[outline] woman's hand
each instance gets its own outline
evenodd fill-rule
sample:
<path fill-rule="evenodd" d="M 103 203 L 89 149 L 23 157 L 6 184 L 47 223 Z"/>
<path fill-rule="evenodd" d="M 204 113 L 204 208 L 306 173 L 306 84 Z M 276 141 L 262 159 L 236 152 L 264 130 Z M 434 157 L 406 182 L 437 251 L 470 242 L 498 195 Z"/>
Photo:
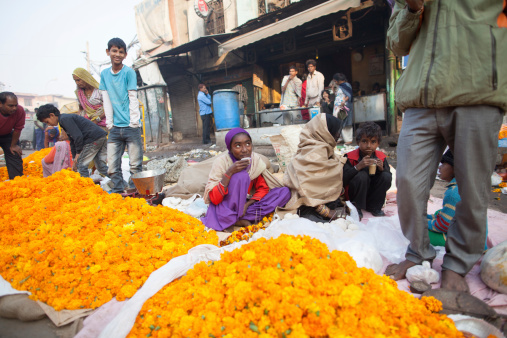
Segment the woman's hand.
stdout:
<path fill-rule="evenodd" d="M 358 171 L 359 171 L 374 164 L 378 165 L 375 158 L 370 158 L 370 155 L 364 156 L 363 159 L 355 166 Z"/>
<path fill-rule="evenodd" d="M 251 199 L 245 203 L 244 207 L 243 212 L 240 217 L 240 219 L 245 215 L 247 210 L 249 206 L 256 202 L 256 200 Z"/>
<path fill-rule="evenodd" d="M 223 176 L 221 182 L 224 187 L 228 187 L 231 178 L 234 174 L 242 171 L 246 169 L 250 163 L 250 161 L 246 160 L 238 160 L 230 166 Z"/>
<path fill-rule="evenodd" d="M 231 166 L 227 171 L 226 174 L 230 176 L 234 175 L 234 174 L 242 171 L 247 168 L 250 162 L 247 160 L 239 160 L 234 163 Z"/>

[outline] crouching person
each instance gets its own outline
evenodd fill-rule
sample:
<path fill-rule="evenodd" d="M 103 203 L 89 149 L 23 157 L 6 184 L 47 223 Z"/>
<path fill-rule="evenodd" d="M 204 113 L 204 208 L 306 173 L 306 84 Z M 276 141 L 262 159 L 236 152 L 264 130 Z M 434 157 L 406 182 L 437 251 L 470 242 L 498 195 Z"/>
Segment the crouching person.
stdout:
<path fill-rule="evenodd" d="M 93 160 L 97 169 L 102 175 L 107 176 L 108 169 L 106 164 L 107 154 L 107 133 L 94 123 L 81 116 L 74 114 L 61 114 L 57 108 L 49 104 L 47 104 L 40 107 L 37 113 L 37 119 L 51 126 L 56 126 L 59 124 L 69 137 L 71 150 L 74 161 L 73 166 L 73 170 L 78 171 L 82 177 L 89 177 L 88 166 Z"/>
<path fill-rule="evenodd" d="M 454 157 L 451 150 L 447 150 L 442 157 L 440 166 L 439 167 L 439 175 L 440 179 L 449 183 L 443 198 L 443 208 L 437 211 L 433 214 L 427 214 L 430 243 L 435 246 L 445 246 L 448 230 L 454 220 L 457 203 L 461 201 L 456 180 L 454 173 Z M 484 249 L 487 250 L 487 235 Z"/>
<path fill-rule="evenodd" d="M 51 150 L 49 154 L 42 159 L 43 177 L 47 177 L 61 170 L 66 169 L 72 168 L 73 164 L 70 144 L 70 140 L 64 130 L 60 136 L 60 141 L 56 142 L 54 146 Z"/>
<path fill-rule="evenodd" d="M 225 142 L 229 152 L 218 156 L 213 164 L 205 190 L 204 197 L 206 203 L 210 204 L 206 216 L 202 218 L 202 222 L 208 227 L 217 230 L 223 230 L 231 226 L 246 226 L 258 222 L 265 216 L 272 212 L 278 207 L 284 206 L 290 200 L 290 190 L 282 185 L 266 168 L 265 164 L 259 154 L 253 152 L 252 138 L 243 128 L 235 128 L 228 132 L 225 138 Z"/>
<path fill-rule="evenodd" d="M 362 217 L 362 209 L 369 211 L 374 216 L 386 216 L 382 209 L 386 198 L 386 194 L 391 185 L 392 177 L 386 155 L 380 151 L 376 150 L 381 140 L 381 129 L 375 122 L 366 122 L 359 126 L 356 138 L 359 148 L 346 154 L 348 160 L 344 166 L 343 180 L 348 198 L 357 209 L 361 219 Z"/>

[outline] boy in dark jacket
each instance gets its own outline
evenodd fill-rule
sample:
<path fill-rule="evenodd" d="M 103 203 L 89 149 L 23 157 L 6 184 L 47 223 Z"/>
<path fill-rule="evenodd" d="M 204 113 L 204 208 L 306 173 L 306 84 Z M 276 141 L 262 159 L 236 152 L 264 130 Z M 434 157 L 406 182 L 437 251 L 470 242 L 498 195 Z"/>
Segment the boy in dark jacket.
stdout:
<path fill-rule="evenodd" d="M 60 114 L 59 110 L 51 104 L 47 104 L 40 107 L 37 113 L 37 119 L 51 126 L 56 126 L 59 124 L 69 137 L 72 155 L 74 162 L 73 170 L 79 172 L 82 177 L 89 177 L 88 166 L 93 160 L 98 171 L 103 175 L 107 177 L 107 166 L 106 162 L 107 156 L 107 133 L 93 122 L 79 115 L 73 114 Z"/>
<path fill-rule="evenodd" d="M 358 128 L 356 138 L 359 148 L 344 155 L 349 159 L 344 165 L 343 182 L 349 199 L 357 209 L 361 219 L 362 217 L 362 209 L 369 211 L 374 216 L 386 216 L 382 210 L 385 200 L 387 190 L 391 187 L 392 175 L 385 154 L 380 151 L 376 150 L 381 140 L 381 129 L 375 122 L 365 122 Z"/>

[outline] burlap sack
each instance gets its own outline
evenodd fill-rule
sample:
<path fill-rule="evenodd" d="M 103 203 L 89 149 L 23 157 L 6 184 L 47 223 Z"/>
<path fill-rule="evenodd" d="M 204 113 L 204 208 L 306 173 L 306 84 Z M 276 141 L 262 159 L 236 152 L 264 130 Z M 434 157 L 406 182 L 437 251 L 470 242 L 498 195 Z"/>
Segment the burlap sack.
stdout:
<path fill-rule="evenodd" d="M 13 295 L 8 295 L 0 297 L 0 317 L 8 318 L 13 319 L 18 319 L 22 321 L 33 321 L 38 320 L 45 317 L 46 314 L 36 301 L 30 299 L 28 295 L 24 294 L 17 294 Z"/>

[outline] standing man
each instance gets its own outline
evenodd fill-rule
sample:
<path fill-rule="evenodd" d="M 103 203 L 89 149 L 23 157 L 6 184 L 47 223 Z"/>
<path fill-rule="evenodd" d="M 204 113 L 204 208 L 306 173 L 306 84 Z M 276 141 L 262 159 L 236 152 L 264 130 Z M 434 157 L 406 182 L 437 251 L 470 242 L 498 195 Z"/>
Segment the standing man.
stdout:
<path fill-rule="evenodd" d="M 459 291 L 470 291 L 464 278 L 481 256 L 486 238 L 487 208 L 491 183 L 490 177 L 495 165 L 498 133 L 507 104 L 507 42 L 507 20 L 506 1 L 484 0 L 463 0 L 458 2 L 451 0 L 396 0 L 387 35 L 387 46 L 398 56 L 410 55 L 410 63 L 397 83 L 396 98 L 397 105 L 405 114 L 397 151 L 398 162 L 397 173 L 399 216 L 403 233 L 410 241 L 406 254 L 406 261 L 387 267 L 385 274 L 396 280 L 405 278 L 407 269 L 424 261 L 432 261 L 436 254 L 430 243 L 426 216 L 429 192 L 434 183 L 438 164 L 444 149 L 447 144 L 455 156 L 455 176 L 461 198 L 447 232 L 446 252 L 442 266 L 442 288 Z"/>
<path fill-rule="evenodd" d="M 320 102 L 320 96 L 324 88 L 324 75 L 316 70 L 316 60 L 311 59 L 306 62 L 306 64 L 308 71 L 305 105 L 307 107 L 312 107 L 318 102 Z"/>
<path fill-rule="evenodd" d="M 34 121 L 35 129 L 35 138 L 34 149 L 38 151 L 44 148 L 45 134 L 46 125 L 43 123 L 37 120 Z M 35 112 L 37 115 L 38 109 L 39 108 L 35 108 Z"/>
<path fill-rule="evenodd" d="M 247 89 L 243 87 L 241 82 L 239 82 L 231 89 L 238 92 L 239 94 L 239 108 L 241 127 L 245 128 L 249 128 L 250 125 L 248 116 L 246 115 L 248 98 Z"/>
<path fill-rule="evenodd" d="M 284 76 L 281 86 L 282 86 L 282 97 L 280 103 L 281 106 L 292 107 L 298 107 L 301 96 L 302 82 L 297 76 L 298 71 L 295 65 L 291 65 L 289 68 L 289 75 Z"/>
<path fill-rule="evenodd" d="M 122 63 L 127 56 L 127 48 L 125 42 L 118 38 L 113 38 L 108 43 L 107 54 L 110 58 L 112 66 L 102 71 L 99 89 L 102 95 L 104 111 L 106 115 L 106 127 L 110 131 L 107 143 L 107 159 L 109 166 L 109 175 L 114 185 L 112 193 L 123 193 L 125 188 L 121 165 L 122 157 L 126 147 L 128 152 L 131 176 L 142 171 L 143 149 L 141 118 L 137 96 L 137 77 L 135 71 Z M 135 188 L 131 177 L 128 184 L 128 188 Z"/>
<path fill-rule="evenodd" d="M 199 92 L 197 98 L 199 106 L 199 110 L 200 116 L 202 120 L 203 132 L 203 144 L 211 144 L 211 140 L 210 136 L 212 119 L 212 114 L 211 103 L 212 105 L 211 97 L 205 85 L 202 83 L 198 85 Z"/>
<path fill-rule="evenodd" d="M 0 95 L 0 146 L 4 153 L 9 179 L 13 179 L 17 176 L 23 176 L 23 171 L 22 150 L 19 144 L 19 140 L 21 132 L 25 125 L 26 114 L 24 108 L 18 104 L 17 96 L 11 92 L 2 92 Z"/>

